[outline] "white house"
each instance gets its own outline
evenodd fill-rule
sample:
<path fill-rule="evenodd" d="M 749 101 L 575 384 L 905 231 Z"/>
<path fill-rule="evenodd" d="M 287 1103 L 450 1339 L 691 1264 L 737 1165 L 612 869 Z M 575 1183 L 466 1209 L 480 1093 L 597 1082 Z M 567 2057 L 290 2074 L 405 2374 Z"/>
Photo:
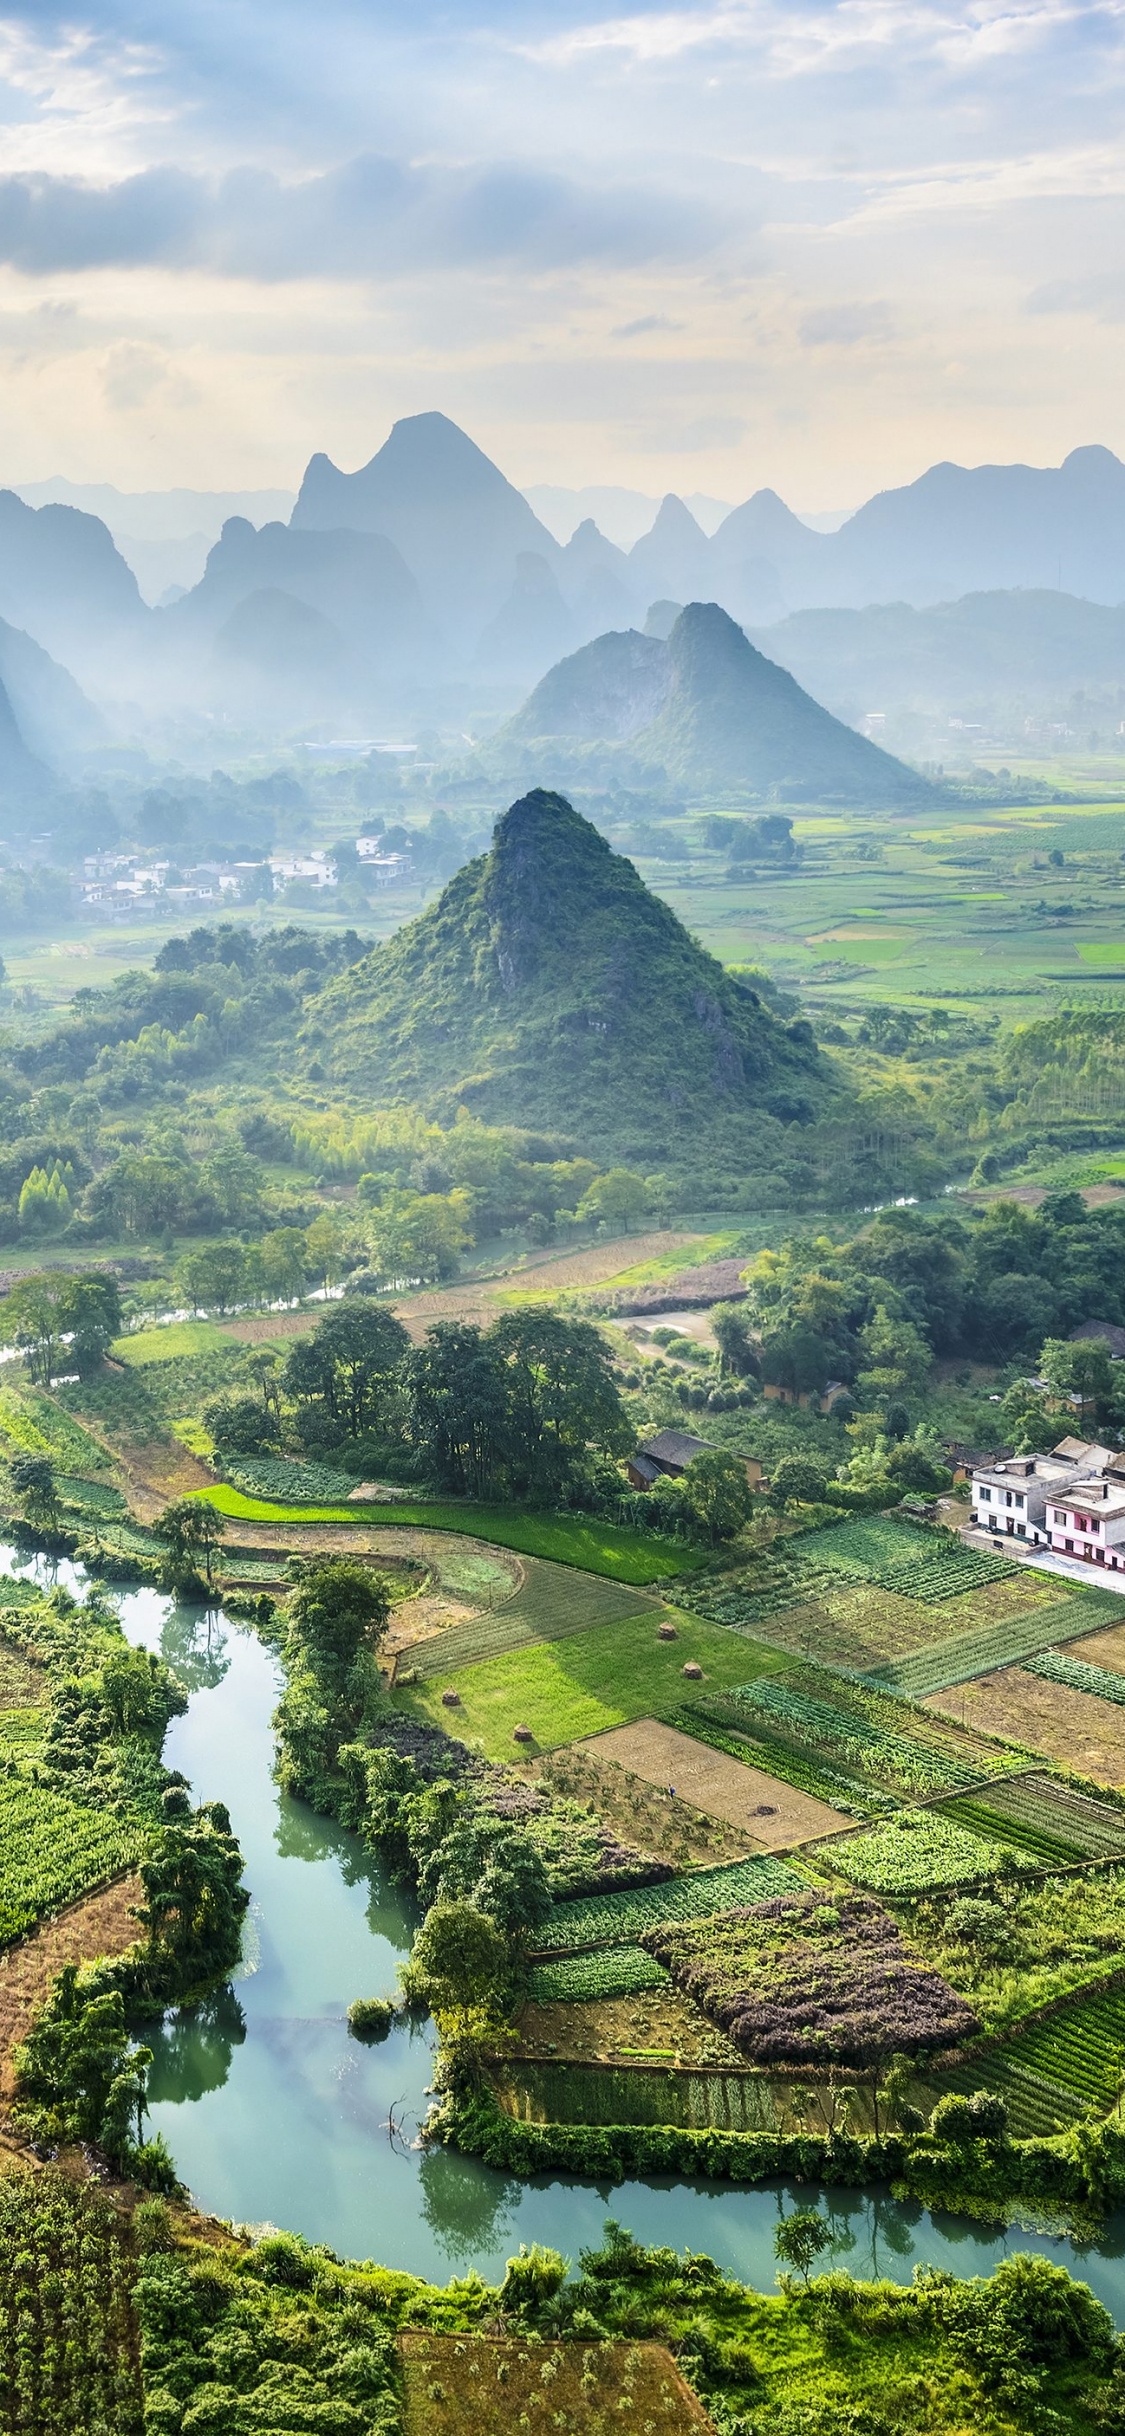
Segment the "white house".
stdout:
<path fill-rule="evenodd" d="M 1125 1569 L 1125 1463 L 1119 1473 L 1073 1485 L 1065 1495 L 1058 1491 L 1048 1502 L 1047 1521 L 1050 1547 L 1055 1551 L 1115 1570 Z"/>
<path fill-rule="evenodd" d="M 1073 1509 L 1076 1499 L 1081 1512 L 1088 1513 L 1093 1484 L 1121 1492 L 1123 1517 L 1125 1513 L 1125 1456 L 1099 1445 L 1067 1436 L 1050 1453 L 1008 1457 L 975 1467 L 972 1474 L 971 1521 L 992 1533 L 1022 1539 L 1030 1545 L 1060 1547 L 1067 1536 L 1075 1543 L 1066 1553 L 1086 1553 L 1078 1544 L 1078 1532 L 1070 1524 L 1055 1524 L 1050 1516 Z M 1092 1545 L 1105 1546 L 1104 1532 L 1089 1534 Z M 1098 1512 L 1104 1518 L 1108 1510 L 1099 1496 Z"/>

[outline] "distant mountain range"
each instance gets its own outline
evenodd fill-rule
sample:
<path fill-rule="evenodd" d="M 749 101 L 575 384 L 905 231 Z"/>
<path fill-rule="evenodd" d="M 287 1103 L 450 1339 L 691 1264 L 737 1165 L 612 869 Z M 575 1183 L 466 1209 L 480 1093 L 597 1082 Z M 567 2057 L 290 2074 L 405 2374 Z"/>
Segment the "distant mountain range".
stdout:
<path fill-rule="evenodd" d="M 294 1073 L 311 1062 L 377 1106 L 404 1100 L 449 1120 L 462 1105 L 487 1120 L 547 1128 L 598 1154 L 675 1166 L 709 1146 L 724 1166 L 762 1165 L 781 1152 L 782 1128 L 822 1111 L 839 1087 L 804 1024 L 788 1027 L 768 1011 L 756 989 L 729 973 L 691 938 L 670 908 L 561 795 L 538 789 L 513 804 L 497 824 L 489 853 L 462 868 L 433 905 L 341 975 L 307 1006 Z"/>
<path fill-rule="evenodd" d="M 163 718 L 219 718 L 272 741 L 390 718 L 432 722 L 436 702 L 505 713 L 551 669 L 597 638 L 644 627 L 654 603 L 668 603 L 664 632 L 681 603 L 716 603 L 814 691 L 857 718 L 922 663 L 1015 664 L 1030 626 L 1047 652 L 1053 612 L 984 607 L 964 614 L 960 641 L 941 605 L 979 594 L 1055 596 L 1058 645 L 1079 686 L 1116 656 L 1116 643 L 1082 611 L 1125 599 L 1125 465 L 1103 447 L 1076 449 L 1059 468 L 935 466 L 915 483 L 878 495 L 834 531 L 814 531 L 766 489 L 730 512 L 710 535 L 674 495 L 626 551 L 585 518 L 563 546 L 521 493 L 455 423 L 432 412 L 400 420 L 369 464 L 349 475 L 321 454 L 311 460 L 288 522 L 229 518 L 185 597 L 152 610 L 103 519 L 66 504 L 29 505 L 12 491 L 0 493 L 0 615 L 63 663 L 123 732 Z"/>

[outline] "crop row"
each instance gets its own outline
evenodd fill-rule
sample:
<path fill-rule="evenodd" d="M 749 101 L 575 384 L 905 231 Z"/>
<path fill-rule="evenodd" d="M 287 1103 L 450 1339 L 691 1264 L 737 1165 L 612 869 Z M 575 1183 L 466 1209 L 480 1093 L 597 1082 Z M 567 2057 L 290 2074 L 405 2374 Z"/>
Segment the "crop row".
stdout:
<path fill-rule="evenodd" d="M 533 1967 L 529 1975 L 529 1995 L 537 2003 L 583 2001 L 641 1992 L 667 1983 L 667 1974 L 660 1962 L 636 1945 L 622 1945 L 571 1955 Z"/>
<path fill-rule="evenodd" d="M 941 1811 L 904 1811 L 883 1826 L 815 1848 L 815 1858 L 859 1886 L 888 1895 L 909 1894 L 976 1881 L 994 1875 L 1004 1859 L 1003 1847 L 987 1841 Z"/>
<path fill-rule="evenodd" d="M 1028 2030 L 1011 2043 L 1011 2054 L 1093 2106 L 1108 2109 L 1118 2093 L 1122 2077 L 1122 2047 L 1125 2042 L 1125 1989 L 1112 1989 L 1067 2008 Z"/>
<path fill-rule="evenodd" d="M 1049 1649 L 1030 1662 L 1028 1670 L 1051 1682 L 1104 1699 L 1117 1705 L 1125 1706 L 1125 1675 L 1068 1656 L 1057 1650 Z"/>
<path fill-rule="evenodd" d="M 929 2089 L 929 2099 L 947 2090 L 970 2096 L 981 2089 L 993 2092 L 1004 2099 L 1010 2133 L 1017 2138 L 1051 2137 L 1085 2114 L 1085 2102 L 1071 2091 L 1031 2068 L 1010 2050 L 1003 2049 L 945 2072 Z"/>
<path fill-rule="evenodd" d="M 1017 1821 L 985 1802 L 961 1797 L 942 1806 L 942 1816 L 953 1819 L 992 1842 L 1010 1846 L 1028 1863 L 1038 1863 L 1048 1866 L 1064 1866 L 1080 1861 L 1085 1857 L 1078 1847 L 1046 1829 L 1029 1822 Z"/>
<path fill-rule="evenodd" d="M 645 1930 L 666 1921 L 696 1918 L 805 1888 L 807 1881 L 786 1863 L 761 1857 L 706 1871 L 692 1872 L 654 1885 L 603 1896 L 592 1896 L 556 1905 L 545 1923 L 536 1932 L 537 1949 L 540 1953 L 574 1951 L 591 1946 L 631 1944 Z"/>
<path fill-rule="evenodd" d="M 793 1740 L 799 1748 L 823 1752 L 851 1769 L 912 1797 L 967 1789 L 1005 1765 L 1004 1755 L 984 1744 L 973 1746 L 967 1738 L 960 1742 L 892 1697 L 807 1667 L 780 1679 L 768 1678 L 731 1689 L 720 1708 L 734 1722 L 762 1720 L 779 1738 Z"/>
<path fill-rule="evenodd" d="M 0 1779 L 0 1944 L 7 1944 L 30 1928 L 36 1919 L 59 1908 L 126 1868 L 136 1859 L 139 1847 L 138 1832 L 109 1811 L 84 1807 L 56 1791 L 10 1777 Z"/>
<path fill-rule="evenodd" d="M 843 1525 L 823 1527 L 802 1538 L 790 1562 L 809 1569 L 870 1581 L 924 1604 L 935 1603 L 1016 1571 L 1011 1561 L 992 1552 L 970 1547 L 951 1533 L 918 1528 L 879 1516 L 856 1517 Z"/>
<path fill-rule="evenodd" d="M 1095 1630 L 1107 1611 L 1106 1601 L 1120 1613 L 1115 1593 L 1083 1593 L 959 1634 L 941 1644 L 931 1645 L 905 1658 L 871 1670 L 864 1680 L 914 1699 L 972 1680 L 981 1675 L 1012 1665 L 1032 1662 L 1054 1642 Z M 1032 1671 L 1045 1672 L 1042 1666 L 1033 1664 Z M 1070 1682 L 1070 1676 L 1052 1678 Z"/>
<path fill-rule="evenodd" d="M 1033 1772 L 989 1788 L 988 1804 L 1016 1823 L 1055 1834 L 1073 1845 L 1077 1853 L 1088 1858 L 1113 1857 L 1125 1851 L 1125 1811 L 1108 1801 L 1098 1801 L 1045 1774 Z"/>

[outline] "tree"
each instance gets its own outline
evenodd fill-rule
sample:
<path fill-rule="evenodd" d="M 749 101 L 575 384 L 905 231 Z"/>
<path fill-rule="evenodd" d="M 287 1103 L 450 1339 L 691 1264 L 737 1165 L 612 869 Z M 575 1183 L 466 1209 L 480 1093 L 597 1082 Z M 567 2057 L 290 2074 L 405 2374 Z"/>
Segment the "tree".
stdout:
<path fill-rule="evenodd" d="M 680 1484 L 695 1517 L 706 1531 L 712 1545 L 733 1538 L 746 1522 L 753 1509 L 753 1495 L 750 1489 L 744 1460 L 732 1453 L 716 1449 L 695 1456 L 687 1466 Z"/>
<path fill-rule="evenodd" d="M 777 1511 L 783 1511 L 786 1503 L 814 1504 L 823 1500 L 828 1477 L 824 1469 L 807 1455 L 784 1455 L 774 1468 L 771 1478 L 770 1501 Z"/>
<path fill-rule="evenodd" d="M 443 1194 L 390 1190 L 372 1213 L 370 1225 L 371 1262 L 376 1274 L 387 1283 L 405 1284 L 452 1276 L 456 1272 L 460 1253 L 472 1239 L 470 1194 L 461 1188 Z"/>
<path fill-rule="evenodd" d="M 508 1952 L 503 1935 L 493 1920 L 471 1903 L 438 1903 L 432 1906 L 416 1936 L 403 1982 L 410 1993 L 419 1995 L 437 2016 L 450 2015 L 455 2028 L 466 2034 L 475 2016 L 491 2014 L 496 2008 L 508 1966 Z"/>
<path fill-rule="evenodd" d="M 168 1568 L 175 1587 L 196 1570 L 196 1557 L 203 1555 L 207 1581 L 211 1581 L 213 1556 L 226 1530 L 225 1519 L 205 1497 L 186 1497 L 169 1505 L 153 1526 L 156 1535 L 165 1541 L 169 1549 Z"/>
<path fill-rule="evenodd" d="M 861 1350 L 865 1366 L 859 1375 L 859 1384 L 872 1396 L 883 1401 L 921 1392 L 928 1380 L 932 1364 L 932 1351 L 919 1329 L 909 1320 L 896 1316 L 881 1302 L 861 1335 Z"/>
<path fill-rule="evenodd" d="M 721 1368 L 724 1374 L 743 1377 L 754 1374 L 759 1368 L 758 1357 L 750 1341 L 746 1314 L 738 1304 L 727 1303 L 714 1306 L 710 1315 L 712 1328 L 720 1353 Z"/>
<path fill-rule="evenodd" d="M 1020 1381 L 1007 1391 L 1000 1407 L 1005 1429 L 1017 1454 L 1047 1452 L 1057 1443 L 1059 1436 L 1059 1417 L 1049 1411 L 1043 1396 L 1026 1381 Z"/>
<path fill-rule="evenodd" d="M 313 1220 L 305 1231 L 304 1241 L 307 1264 L 312 1273 L 319 1276 L 325 1290 L 337 1283 L 362 1255 L 355 1228 L 342 1211 L 327 1208 Z"/>
<path fill-rule="evenodd" d="M 576 1215 L 580 1221 L 598 1223 L 609 1231 L 624 1234 L 636 1231 L 651 1211 L 654 1197 L 652 1185 L 638 1173 L 626 1167 L 614 1167 L 596 1177 L 587 1188 L 578 1205 Z"/>
<path fill-rule="evenodd" d="M 797 2269 L 807 2291 L 811 2268 L 826 2249 L 831 2248 L 833 2238 L 830 2226 L 816 2209 L 804 2209 L 782 2219 L 776 2228 L 774 2240 L 775 2255 L 788 2267 Z"/>
<path fill-rule="evenodd" d="M 49 1455 L 17 1451 L 10 1459 L 9 1470 L 13 1488 L 22 1501 L 29 1520 L 45 1522 L 52 1529 L 57 1521 L 58 1506 L 54 1463 Z"/>
<path fill-rule="evenodd" d="M 266 1300 L 295 1301 L 302 1296 L 308 1278 L 309 1260 L 305 1231 L 295 1226 L 273 1229 L 262 1237 L 258 1247 L 263 1292 Z"/>
<path fill-rule="evenodd" d="M 1080 1419 L 1085 1423 L 1088 1406 L 1112 1405 L 1117 1389 L 1114 1366 L 1108 1345 L 1101 1339 L 1048 1339 L 1043 1345 L 1038 1364 L 1051 1394 L 1063 1400 L 1076 1395 L 1080 1401 Z"/>
<path fill-rule="evenodd" d="M 187 1693 L 158 1657 L 140 1650 L 124 1649 L 111 1656 L 101 1668 L 98 1680 L 100 1694 L 116 1735 L 139 1736 L 159 1750 L 172 1717 L 186 1713 Z"/>
<path fill-rule="evenodd" d="M 390 1616 L 390 1593 L 385 1579 L 357 1560 L 338 1557 L 311 1565 L 290 1599 L 288 1614 L 289 1642 L 315 1666 L 335 1675 L 345 1673 L 364 1646 L 374 1649 L 385 1630 Z"/>
<path fill-rule="evenodd" d="M 215 1802 L 203 1805 L 187 1823 L 165 1827 L 140 1869 L 145 1898 L 136 1915 L 148 1933 L 148 1965 L 156 1986 L 179 1990 L 230 1970 L 239 1958 L 242 1922 L 250 1897 L 241 1882 L 242 1857 L 224 1804 Z"/>
<path fill-rule="evenodd" d="M 65 1279 L 59 1299 L 59 1314 L 62 1330 L 70 1339 L 71 1358 L 80 1375 L 85 1376 L 99 1369 L 114 1340 L 122 1331 L 122 1316 L 120 1294 L 116 1278 L 107 1272 L 88 1272 Z"/>
<path fill-rule="evenodd" d="M 69 1281 L 59 1272 L 50 1272 L 21 1279 L 12 1289 L 0 1307 L 0 1325 L 5 1341 L 23 1350 L 28 1371 L 36 1382 L 49 1390 L 60 1367 L 60 1353 L 64 1329 L 65 1288 Z"/>
<path fill-rule="evenodd" d="M 806 1325 L 784 1327 L 767 1337 L 763 1344 L 760 1365 L 763 1380 L 780 1388 L 791 1396 L 821 1392 L 831 1374 L 833 1356 L 829 1344 Z"/>
<path fill-rule="evenodd" d="M 186 1255 L 179 1263 L 176 1271 L 177 1287 L 195 1310 L 206 1309 L 222 1314 L 232 1308 L 243 1296 L 246 1274 L 245 1250 L 239 1243 L 220 1243 L 203 1245 Z"/>
<path fill-rule="evenodd" d="M 357 1437 L 374 1425 L 384 1413 L 392 1387 L 411 1345 L 406 1331 L 390 1309 L 351 1295 L 328 1312 L 311 1338 L 296 1342 L 285 1366 L 284 1388 L 299 1401 L 318 1404 L 341 1436 Z"/>
<path fill-rule="evenodd" d="M 214 1399 L 204 1406 L 201 1419 L 215 1446 L 225 1455 L 254 1457 L 273 1451 L 279 1444 L 279 1428 L 276 1413 L 257 1397 L 223 1397 Z"/>
<path fill-rule="evenodd" d="M 488 1333 L 488 1344 L 504 1368 L 508 1412 L 506 1471 L 509 1483 L 517 1492 L 547 1498 L 557 1496 L 591 1447 L 606 1455 L 624 1454 L 633 1445 L 634 1431 L 624 1412 L 613 1373 L 611 1353 L 597 1329 L 588 1322 L 564 1319 L 554 1312 L 526 1308 L 503 1315 Z"/>
<path fill-rule="evenodd" d="M 424 1345 L 413 1352 L 406 1367 L 410 1437 L 424 1456 L 428 1472 L 439 1485 L 453 1494 L 484 1498 L 491 1492 L 505 1454 L 507 1425 L 507 1395 L 504 1368 L 479 1327 L 465 1322 L 440 1322 L 428 1331 Z"/>
<path fill-rule="evenodd" d="M 14 2054 L 18 2118 L 33 2136 L 53 2144 L 84 2141 L 102 2149 L 116 2162 L 126 2158 L 144 2109 L 147 2071 L 152 2061 L 151 2049 L 131 2046 L 126 2026 L 123 1999 L 118 1991 L 95 1994 L 79 1985 L 77 1965 L 66 1965 L 27 2037 Z"/>

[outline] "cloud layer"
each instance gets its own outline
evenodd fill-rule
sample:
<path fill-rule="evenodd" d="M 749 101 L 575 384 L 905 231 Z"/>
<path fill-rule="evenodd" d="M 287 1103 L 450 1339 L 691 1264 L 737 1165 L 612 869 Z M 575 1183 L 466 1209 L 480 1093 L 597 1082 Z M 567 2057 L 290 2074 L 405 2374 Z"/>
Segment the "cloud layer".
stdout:
<path fill-rule="evenodd" d="M 61 14 L 39 5 L 0 23 L 0 480 L 59 472 L 132 484 L 293 482 L 315 446 L 351 463 L 370 455 L 394 415 L 436 404 L 468 425 L 517 478 L 702 489 L 735 498 L 768 481 L 808 508 L 842 505 L 941 456 L 1055 459 L 1090 438 L 1125 448 L 1115 330 L 1124 313 L 1125 0 L 639 0 L 320 0 L 110 0 Z"/>

